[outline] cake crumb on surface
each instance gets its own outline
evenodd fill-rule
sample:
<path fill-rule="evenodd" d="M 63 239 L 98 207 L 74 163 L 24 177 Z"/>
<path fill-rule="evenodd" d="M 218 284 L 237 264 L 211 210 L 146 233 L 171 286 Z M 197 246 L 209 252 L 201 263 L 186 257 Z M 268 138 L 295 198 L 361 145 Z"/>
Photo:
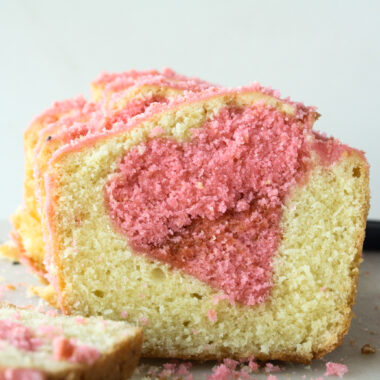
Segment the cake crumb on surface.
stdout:
<path fill-rule="evenodd" d="M 324 375 L 325 376 L 338 376 L 339 378 L 343 378 L 344 374 L 348 372 L 348 369 L 346 365 L 332 362 L 327 362 L 326 365 L 326 371 Z"/>
<path fill-rule="evenodd" d="M 370 344 L 366 344 L 362 346 L 361 351 L 362 354 L 372 354 L 376 353 L 376 348 L 370 345 Z"/>
<path fill-rule="evenodd" d="M 281 368 L 277 365 L 273 365 L 272 363 L 268 362 L 267 364 L 266 362 L 265 368 L 265 372 L 270 373 L 272 372 L 275 373 L 281 372 Z"/>

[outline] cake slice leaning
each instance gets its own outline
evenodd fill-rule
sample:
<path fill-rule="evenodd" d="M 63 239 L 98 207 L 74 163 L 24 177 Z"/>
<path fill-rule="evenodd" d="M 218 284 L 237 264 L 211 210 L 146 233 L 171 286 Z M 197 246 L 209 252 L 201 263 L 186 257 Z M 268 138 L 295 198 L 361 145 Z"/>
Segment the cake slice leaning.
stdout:
<path fill-rule="evenodd" d="M 63 147 L 55 152 L 45 173 L 46 196 L 44 207 L 47 244 L 46 266 L 49 280 L 56 289 L 62 309 L 69 314 L 104 315 L 144 326 L 143 356 L 203 359 L 214 359 L 227 357 L 288 360 L 306 362 L 324 355 L 339 345 L 349 328 L 355 296 L 368 204 L 368 165 L 362 153 L 313 131 L 312 126 L 318 115 L 313 108 L 281 99 L 272 91 L 254 85 L 236 90 L 221 89 L 182 98 L 136 120 Z"/>
<path fill-rule="evenodd" d="M 9 380 L 44 380 L 85 379 L 92 380 L 101 379 L 124 380 L 132 374 L 138 362 L 141 350 L 142 340 L 142 329 L 132 327 L 126 323 L 105 320 L 101 318 L 88 318 L 63 316 L 51 311 L 46 313 L 39 312 L 33 309 L 21 308 L 6 304 L 1 304 L 0 309 L 0 379 Z"/>

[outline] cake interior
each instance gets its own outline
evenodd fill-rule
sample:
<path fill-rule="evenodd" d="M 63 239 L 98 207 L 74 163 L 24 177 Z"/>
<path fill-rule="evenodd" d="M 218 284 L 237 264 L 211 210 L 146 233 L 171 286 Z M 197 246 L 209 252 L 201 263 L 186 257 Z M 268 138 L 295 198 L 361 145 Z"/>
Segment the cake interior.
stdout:
<path fill-rule="evenodd" d="M 318 163 L 308 171 L 307 180 L 294 185 L 283 200 L 279 224 L 282 234 L 271 263 L 271 289 L 267 299 L 252 306 L 226 299 L 224 291 L 165 263 L 136 251 L 124 232 L 116 227 L 110 215 L 105 195 L 107 184 L 118 168 L 121 160 L 132 148 L 149 140 L 152 132 L 159 127 L 167 138 L 180 142 L 188 141 L 193 129 L 201 128 L 232 101 L 221 97 L 204 102 L 191 104 L 143 123 L 137 128 L 88 143 L 56 157 L 48 172 L 56 185 L 54 202 L 50 199 L 50 233 L 53 233 L 52 252 L 56 252 L 49 270 L 57 280 L 62 306 L 66 312 L 89 315 L 103 315 L 112 319 L 121 319 L 144 326 L 145 340 L 142 355 L 151 356 L 192 358 L 245 357 L 254 354 L 257 358 L 286 359 L 306 361 L 324 354 L 338 345 L 349 326 L 355 294 L 360 256 L 368 202 L 368 170 L 365 160 L 357 153 L 348 149 L 333 163 L 322 163 L 316 154 L 314 158 Z M 247 95 L 235 100 L 234 106 L 244 106 L 256 102 Z M 291 118 L 291 106 L 280 109 Z"/>

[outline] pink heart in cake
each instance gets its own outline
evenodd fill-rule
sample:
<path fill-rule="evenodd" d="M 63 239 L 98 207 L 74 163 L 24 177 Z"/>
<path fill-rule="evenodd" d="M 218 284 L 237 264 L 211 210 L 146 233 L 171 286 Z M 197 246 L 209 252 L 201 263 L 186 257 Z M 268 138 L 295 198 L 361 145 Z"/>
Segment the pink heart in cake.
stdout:
<path fill-rule="evenodd" d="M 199 128 L 193 129 L 191 140 L 181 143 L 169 138 L 155 137 L 129 150 L 122 159 L 106 186 L 106 196 L 110 216 L 118 231 L 122 232 L 135 252 L 166 263 L 224 292 L 230 300 L 249 305 L 261 303 L 268 297 L 272 284 L 272 273 L 273 259 L 281 239 L 281 227 L 282 207 L 290 188 L 308 173 L 309 147 L 305 137 L 308 131 L 300 127 L 298 123 L 276 109 L 261 105 L 257 105 L 245 109 L 227 108 L 220 111 L 217 116 Z"/>

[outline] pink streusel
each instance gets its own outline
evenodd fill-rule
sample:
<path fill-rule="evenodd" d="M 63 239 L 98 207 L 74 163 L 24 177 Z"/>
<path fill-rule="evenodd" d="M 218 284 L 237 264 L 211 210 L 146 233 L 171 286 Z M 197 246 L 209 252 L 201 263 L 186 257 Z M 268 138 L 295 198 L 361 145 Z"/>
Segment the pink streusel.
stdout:
<path fill-rule="evenodd" d="M 343 378 L 344 374 L 348 372 L 348 368 L 346 365 L 332 362 L 327 362 L 326 365 L 326 371 L 324 375 L 325 376 L 338 376 L 339 378 Z"/>
<path fill-rule="evenodd" d="M 52 340 L 53 350 L 53 358 L 56 360 L 67 360 L 73 363 L 93 364 L 100 356 L 100 352 L 96 348 L 85 345 L 81 345 L 76 343 L 73 339 L 69 339 L 64 336 L 57 336 Z"/>
<path fill-rule="evenodd" d="M 32 329 L 18 322 L 14 322 L 8 319 L 3 319 L 5 320 L 0 320 L 0 340 L 2 340 L 13 346 L 26 351 L 35 351 L 42 343 L 41 339 L 36 337 Z"/>

